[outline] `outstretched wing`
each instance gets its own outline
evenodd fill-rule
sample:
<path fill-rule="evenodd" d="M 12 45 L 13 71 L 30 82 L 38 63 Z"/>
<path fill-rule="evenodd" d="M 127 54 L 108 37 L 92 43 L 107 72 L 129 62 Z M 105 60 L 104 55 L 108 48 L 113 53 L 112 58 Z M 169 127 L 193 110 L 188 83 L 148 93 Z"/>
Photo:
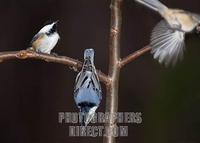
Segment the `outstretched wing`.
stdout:
<path fill-rule="evenodd" d="M 184 51 L 185 44 L 184 43 L 185 33 L 181 31 L 176 30 L 171 28 L 165 20 L 162 20 L 161 22 L 157 24 L 153 30 L 151 37 L 151 42 L 150 44 L 152 48 L 152 54 L 154 55 L 154 59 L 158 59 L 159 63 L 163 63 L 167 66 L 170 64 L 174 65 L 176 64 L 178 60 L 182 60 L 183 59 Z"/>

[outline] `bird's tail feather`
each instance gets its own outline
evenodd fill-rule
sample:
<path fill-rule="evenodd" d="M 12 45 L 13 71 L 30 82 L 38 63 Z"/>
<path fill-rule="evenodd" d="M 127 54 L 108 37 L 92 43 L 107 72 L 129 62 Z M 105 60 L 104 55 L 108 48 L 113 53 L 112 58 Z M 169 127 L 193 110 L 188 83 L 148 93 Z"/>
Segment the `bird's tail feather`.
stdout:
<path fill-rule="evenodd" d="M 81 126 L 85 126 L 86 127 L 92 119 L 93 117 L 94 116 L 91 117 L 88 112 L 82 112 L 81 115 Z"/>
<path fill-rule="evenodd" d="M 82 112 L 81 126 L 87 126 L 86 121 L 86 116 L 88 115 L 85 115 L 86 113 L 83 114 Z"/>
<path fill-rule="evenodd" d="M 148 7 L 160 13 L 161 13 L 167 9 L 169 9 L 167 7 L 158 0 L 135 0 L 135 1 Z"/>
<path fill-rule="evenodd" d="M 81 116 L 81 126 L 86 126 L 90 123 L 93 118 L 95 114 L 95 112 L 97 108 L 97 106 L 92 107 L 84 106 L 86 107 L 82 107 L 80 111 L 81 113 L 80 112 Z"/>

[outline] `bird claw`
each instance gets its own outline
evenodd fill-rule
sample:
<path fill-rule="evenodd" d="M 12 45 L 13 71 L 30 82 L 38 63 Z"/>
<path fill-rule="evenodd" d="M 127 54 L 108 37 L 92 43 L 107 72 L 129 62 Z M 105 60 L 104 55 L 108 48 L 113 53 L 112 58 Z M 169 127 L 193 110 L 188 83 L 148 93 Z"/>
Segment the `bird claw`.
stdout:
<path fill-rule="evenodd" d="M 58 54 L 54 52 L 50 53 L 55 56 L 58 56 Z"/>
<path fill-rule="evenodd" d="M 32 52 L 36 50 L 32 47 L 30 47 L 25 50 L 30 51 Z"/>
<path fill-rule="evenodd" d="M 70 66 L 69 68 L 74 71 L 77 72 L 78 72 L 78 68 L 74 67 L 75 66 Z"/>

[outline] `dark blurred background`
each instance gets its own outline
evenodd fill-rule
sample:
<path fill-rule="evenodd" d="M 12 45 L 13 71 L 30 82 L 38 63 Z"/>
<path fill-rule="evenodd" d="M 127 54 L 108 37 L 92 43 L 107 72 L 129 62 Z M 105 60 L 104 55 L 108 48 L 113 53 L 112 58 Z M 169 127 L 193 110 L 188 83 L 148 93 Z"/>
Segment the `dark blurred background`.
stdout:
<path fill-rule="evenodd" d="M 121 72 L 120 80 L 119 109 L 120 112 L 142 112 L 143 123 L 138 125 L 137 124 L 129 125 L 129 137 L 117 138 L 117 142 L 154 143 L 199 143 L 200 141 L 200 80 L 200 37 L 197 35 L 188 35 L 186 41 L 187 47 L 184 60 L 178 64 L 175 68 L 165 68 L 152 58 L 152 55 L 146 54 L 128 65 Z M 30 60 L 22 61 L 21 60 L 4 62 L 0 64 L 0 98 L 0 117 L 1 143 L 63 143 L 70 142 L 74 143 L 83 142 L 87 143 L 92 142 L 101 143 L 102 137 L 92 138 L 74 138 L 68 136 L 68 124 L 58 124 L 58 112 L 73 112 L 78 111 L 73 100 L 73 87 L 76 74 L 66 66 L 34 60 Z M 9 51 L 26 49 L 34 34 L 36 34 L 46 21 L 51 20 L 59 20 L 59 25 L 58 29 L 61 37 L 59 44 L 55 47 L 54 52 L 81 60 L 83 56 L 83 52 L 85 48 L 94 48 L 96 53 L 95 61 L 96 67 L 106 73 L 108 68 L 108 40 L 110 21 L 110 0 L 36 0 L 32 1 L 24 0 L 0 0 L 0 51 Z M 149 43 L 149 39 L 150 33 L 155 24 L 161 20 L 160 16 L 154 12 L 142 6 L 137 4 L 132 0 L 124 0 L 123 9 L 123 16 L 121 53 L 123 57 L 141 48 Z M 161 0 L 170 7 L 177 7 L 194 12 L 200 13 L 200 0 L 192 0 L 188 1 L 184 0 Z M 105 88 L 102 84 L 104 92 L 102 104 L 98 111 L 104 112 L 105 108 Z"/>

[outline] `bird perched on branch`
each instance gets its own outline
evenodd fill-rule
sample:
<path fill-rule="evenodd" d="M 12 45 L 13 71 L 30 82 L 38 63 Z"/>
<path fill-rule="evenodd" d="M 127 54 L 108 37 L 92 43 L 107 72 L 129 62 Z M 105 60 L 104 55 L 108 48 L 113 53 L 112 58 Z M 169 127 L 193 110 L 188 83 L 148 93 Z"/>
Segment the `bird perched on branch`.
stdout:
<path fill-rule="evenodd" d="M 34 50 L 34 51 L 43 53 L 50 54 L 52 49 L 54 48 L 57 43 L 59 39 L 60 38 L 58 33 L 57 30 L 57 25 L 58 21 L 54 22 L 52 22 L 44 26 L 33 38 L 31 42 L 31 48 L 28 49 Z"/>
<path fill-rule="evenodd" d="M 74 97 L 76 104 L 80 110 L 81 120 L 81 125 L 83 126 L 87 126 L 90 121 L 91 121 L 95 114 L 95 112 L 99 105 L 101 101 L 102 97 L 102 93 L 100 84 L 99 80 L 94 64 L 94 50 L 92 49 L 86 49 L 84 52 L 84 61 L 82 69 L 78 75 L 77 74 L 75 85 L 74 93 Z"/>
<path fill-rule="evenodd" d="M 184 44 L 185 35 L 186 33 L 190 33 L 195 31 L 199 33 L 200 29 L 200 15 L 196 14 L 186 11 L 178 9 L 173 9 L 169 8 L 163 4 L 158 0 L 134 0 L 137 2 L 144 5 L 157 12 L 161 15 L 164 19 L 155 26 L 151 35 L 151 42 L 150 44 L 152 48 L 152 55 L 153 53 L 155 59 L 158 59 L 160 63 L 164 63 L 166 66 L 170 64 L 174 65 L 178 62 L 177 61 L 182 59 L 183 58 L 185 43 Z"/>

